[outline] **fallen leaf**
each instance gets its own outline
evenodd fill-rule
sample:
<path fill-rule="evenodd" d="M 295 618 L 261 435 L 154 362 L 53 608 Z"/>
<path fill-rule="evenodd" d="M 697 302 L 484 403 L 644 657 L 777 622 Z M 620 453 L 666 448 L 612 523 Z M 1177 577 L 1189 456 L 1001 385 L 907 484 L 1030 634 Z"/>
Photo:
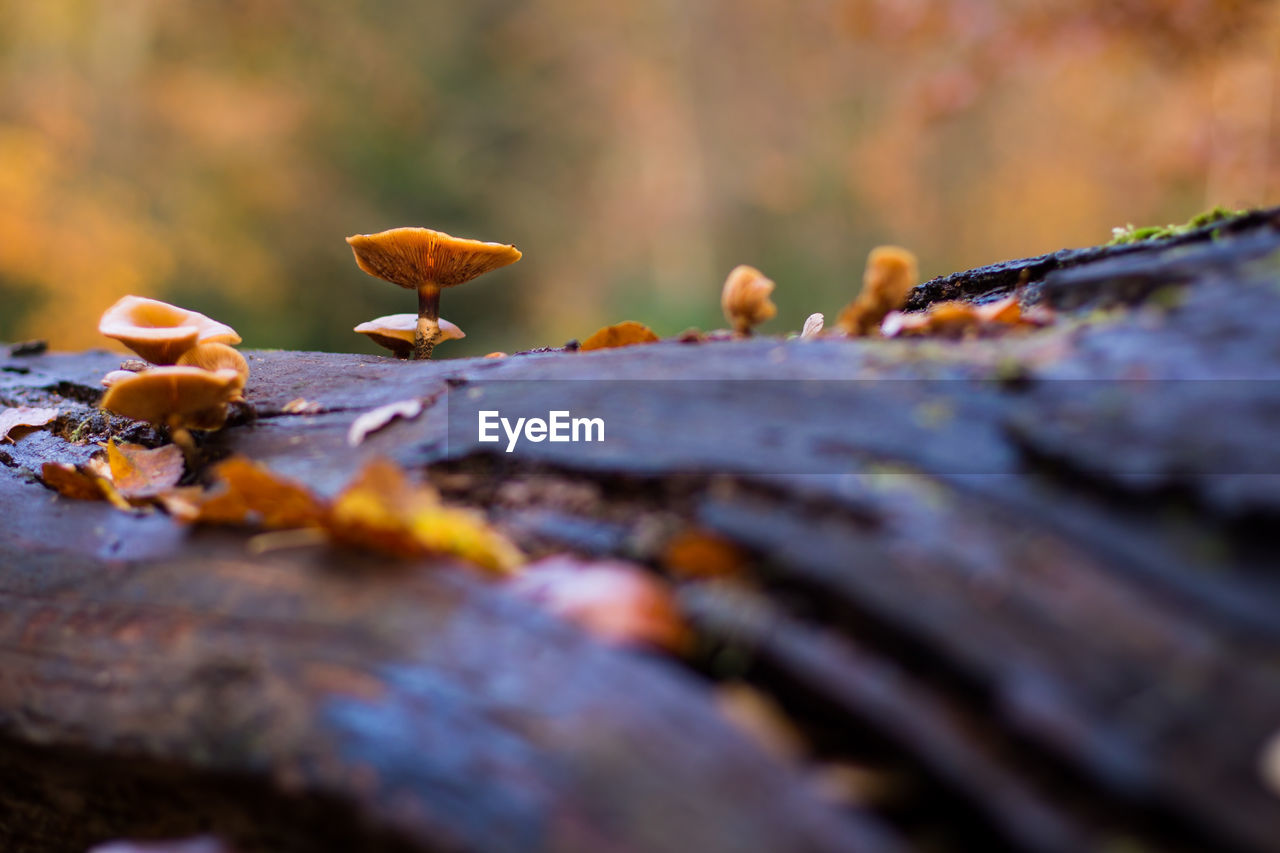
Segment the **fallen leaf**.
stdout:
<path fill-rule="evenodd" d="M 739 576 L 746 570 L 747 556 L 737 545 L 716 535 L 697 529 L 688 529 L 676 535 L 667 543 L 662 556 L 662 565 L 674 576 L 689 578 L 718 578 Z"/>
<path fill-rule="evenodd" d="M 580 350 L 585 351 L 657 342 L 659 338 L 653 331 L 643 324 L 632 321 L 625 321 L 617 324 L 601 328 L 581 343 Z"/>
<path fill-rule="evenodd" d="M 118 444 L 112 439 L 106 446 L 111 481 L 120 494 L 131 499 L 155 497 L 177 485 L 184 472 L 184 457 L 180 448 L 172 443 L 152 450 L 137 444 Z"/>
<path fill-rule="evenodd" d="M 278 476 L 266 468 L 238 455 L 218 464 L 213 470 L 213 476 L 221 485 L 200 501 L 194 521 L 215 524 L 257 524 L 271 529 L 319 526 L 325 513 L 325 505 L 305 487 Z"/>
<path fill-rule="evenodd" d="M 415 398 L 403 400 L 376 408 L 357 417 L 350 427 L 347 438 L 348 446 L 355 447 L 362 443 L 367 435 L 383 428 L 397 417 L 411 419 L 419 415 L 423 408 L 421 400 Z"/>
<path fill-rule="evenodd" d="M 287 402 L 280 411 L 287 414 L 314 414 L 319 412 L 322 408 L 319 402 L 309 401 L 300 397 Z"/>
<path fill-rule="evenodd" d="M 325 527 L 335 541 L 354 547 L 365 548 L 394 556 L 411 557 L 433 553 L 453 555 L 498 573 L 511 573 L 524 559 L 514 544 L 492 527 L 481 513 L 442 505 L 438 492 L 429 486 L 412 484 L 400 468 L 388 460 L 374 458 L 336 498 L 325 521 Z"/>
<path fill-rule="evenodd" d="M 507 586 L 516 595 L 539 604 L 606 641 L 626 645 L 655 647 L 679 654 L 688 649 L 691 637 L 677 607 L 670 589 L 663 581 L 636 565 L 620 561 L 586 562 L 564 555 L 547 558 L 526 566 L 522 574 Z"/>
<path fill-rule="evenodd" d="M 0 440 L 12 440 L 8 438 L 10 431 L 19 427 L 38 427 L 46 425 L 55 419 L 59 415 L 59 410 L 55 408 L 43 408 L 20 406 L 0 409 Z"/>
<path fill-rule="evenodd" d="M 199 518 L 201 505 L 205 498 L 205 491 L 202 487 L 194 485 L 174 488 L 155 496 L 153 500 L 161 506 L 166 512 L 180 521 L 193 522 Z"/>
<path fill-rule="evenodd" d="M 1022 312 L 1017 295 L 1010 296 L 977 306 L 976 310 L 979 320 L 984 323 L 995 323 L 1016 324 L 1022 319 Z"/>
<path fill-rule="evenodd" d="M 41 469 L 41 478 L 45 485 L 53 489 L 62 496 L 78 500 L 103 500 L 104 495 L 98 484 L 101 478 L 87 474 L 70 464 L 58 462 L 45 462 Z"/>
<path fill-rule="evenodd" d="M 67 463 L 55 462 L 44 462 L 41 471 L 41 480 L 60 495 L 77 500 L 106 500 L 119 510 L 131 511 L 135 508 L 117 491 L 109 480 L 99 474 L 83 470 Z"/>

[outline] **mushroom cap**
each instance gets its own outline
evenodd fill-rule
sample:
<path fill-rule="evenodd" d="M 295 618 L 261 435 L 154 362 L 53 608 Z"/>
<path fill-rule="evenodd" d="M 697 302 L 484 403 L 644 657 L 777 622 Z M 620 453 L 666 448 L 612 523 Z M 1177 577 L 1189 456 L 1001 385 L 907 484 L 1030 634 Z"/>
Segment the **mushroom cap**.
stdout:
<path fill-rule="evenodd" d="M 413 351 L 415 332 L 418 316 L 412 313 L 401 313 L 380 317 L 357 325 L 353 331 L 367 336 L 370 340 L 402 357 L 406 356 Z M 458 326 L 440 317 L 437 323 L 441 334 L 440 341 L 465 338 L 465 334 Z"/>
<path fill-rule="evenodd" d="M 214 343 L 235 344 L 242 340 L 235 330 L 204 315 L 158 300 L 135 296 L 125 296 L 108 308 L 101 317 L 98 329 L 105 336 L 118 340 L 147 360 L 156 364 L 173 364 L 187 350 L 199 343 Z"/>
<path fill-rule="evenodd" d="M 225 369 L 210 371 L 199 367 L 171 366 L 155 368 L 115 382 L 106 392 L 100 406 L 119 415 L 154 424 L 201 429 L 217 429 L 225 422 L 227 404 L 238 396 L 243 383 L 235 370 Z"/>
<path fill-rule="evenodd" d="M 178 366 L 196 367 L 211 371 L 226 370 L 234 370 L 239 378 L 239 391 L 242 392 L 249 375 L 249 367 L 243 355 L 228 345 L 220 343 L 201 343 L 186 352 L 177 361 Z"/>
<path fill-rule="evenodd" d="M 511 245 L 453 237 L 442 232 L 420 227 L 403 227 L 367 235 L 356 235 L 346 238 L 353 251 L 358 267 L 367 273 L 406 288 L 417 289 L 426 283 L 442 288 L 459 285 L 487 272 L 514 263 L 522 257 L 521 252 Z"/>
<path fill-rule="evenodd" d="M 770 298 L 776 284 L 756 268 L 746 265 L 739 265 L 732 270 L 726 279 L 722 292 L 721 306 L 727 321 L 736 328 L 748 328 L 773 318 L 776 314 L 776 307 Z"/>
<path fill-rule="evenodd" d="M 873 249 L 869 254 L 864 273 L 863 291 L 886 311 L 900 308 L 906 301 L 918 278 L 918 264 L 915 255 L 907 249 L 896 246 L 881 246 Z"/>

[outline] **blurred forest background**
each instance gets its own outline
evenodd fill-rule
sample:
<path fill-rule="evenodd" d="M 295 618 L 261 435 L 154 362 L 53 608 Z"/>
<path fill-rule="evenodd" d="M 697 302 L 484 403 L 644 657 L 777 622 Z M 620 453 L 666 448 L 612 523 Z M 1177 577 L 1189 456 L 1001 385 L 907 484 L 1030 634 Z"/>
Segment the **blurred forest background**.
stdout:
<path fill-rule="evenodd" d="M 359 272 L 343 237 L 410 223 L 519 246 L 525 260 L 445 296 L 442 313 L 470 334 L 440 352 L 444 357 L 558 344 L 620 319 L 642 320 L 666 336 L 691 325 L 719 327 L 719 284 L 735 263 L 755 264 L 778 281 L 779 316 L 765 330 L 797 330 L 808 312 L 837 310 L 857 289 L 866 251 L 879 242 L 900 242 L 919 253 L 925 277 L 1002 259 L 1108 240 L 1112 225 L 1181 222 L 1209 205 L 1250 206 L 1280 201 L 1280 1 L 1254 0 L 478 0 L 466 3 L 313 0 L 0 0 L 0 340 L 46 337 L 58 349 L 106 345 L 95 331 L 99 312 L 124 293 L 151 295 L 202 311 L 237 327 L 248 346 L 374 352 L 350 327 L 380 314 L 415 310 L 414 296 Z"/>

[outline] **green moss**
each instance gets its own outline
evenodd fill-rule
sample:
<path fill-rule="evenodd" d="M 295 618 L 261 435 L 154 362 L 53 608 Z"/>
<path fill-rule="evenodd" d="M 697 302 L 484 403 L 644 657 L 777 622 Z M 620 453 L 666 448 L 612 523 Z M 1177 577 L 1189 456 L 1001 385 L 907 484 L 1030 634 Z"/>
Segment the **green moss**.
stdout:
<path fill-rule="evenodd" d="M 1131 224 L 1111 229 L 1114 237 L 1104 245 L 1111 246 L 1125 245 L 1148 240 L 1162 239 L 1181 235 L 1208 225 L 1241 215 L 1247 211 L 1230 209 L 1219 206 L 1203 212 L 1181 225 L 1135 227 Z"/>

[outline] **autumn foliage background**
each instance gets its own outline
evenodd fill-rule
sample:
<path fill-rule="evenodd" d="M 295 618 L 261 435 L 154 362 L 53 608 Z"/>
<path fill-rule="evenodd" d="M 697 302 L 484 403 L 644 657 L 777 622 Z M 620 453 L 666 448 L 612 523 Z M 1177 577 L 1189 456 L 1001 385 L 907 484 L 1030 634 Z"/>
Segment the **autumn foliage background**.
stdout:
<path fill-rule="evenodd" d="M 414 310 L 413 296 L 358 272 L 342 237 L 409 223 L 518 245 L 526 259 L 445 297 L 442 313 L 471 335 L 441 351 L 444 357 L 559 343 L 621 318 L 643 320 L 662 334 L 718 325 L 718 285 L 736 263 L 755 264 L 778 281 L 779 316 L 765 330 L 795 330 L 812 310 L 833 313 L 856 291 L 865 254 L 875 243 L 898 242 L 918 252 L 924 276 L 1108 238 L 1111 225 L 1181 221 L 1211 205 L 1247 206 L 1280 202 L 1280 4 L 1271 0 L 702 0 L 695 2 L 528 0 L 321 2 L 314 0 L 0 0 L 0 339 L 46 338 L 58 349 L 105 345 L 94 329 L 101 310 L 128 292 L 165 298 L 231 323 L 250 346 L 374 352 L 350 327 L 380 314 Z"/>

